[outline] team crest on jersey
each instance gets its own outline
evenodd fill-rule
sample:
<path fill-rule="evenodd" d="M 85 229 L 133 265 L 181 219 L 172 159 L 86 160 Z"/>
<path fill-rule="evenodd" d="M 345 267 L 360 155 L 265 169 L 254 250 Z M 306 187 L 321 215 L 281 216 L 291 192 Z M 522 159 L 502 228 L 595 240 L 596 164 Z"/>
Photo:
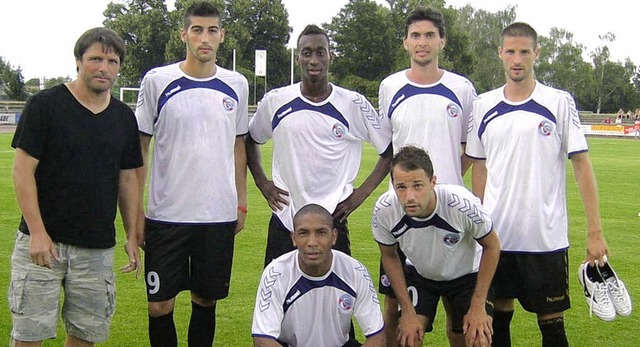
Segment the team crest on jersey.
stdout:
<path fill-rule="evenodd" d="M 340 123 L 335 123 L 332 128 L 333 135 L 338 139 L 340 139 L 344 136 L 345 130 L 342 124 Z"/>
<path fill-rule="evenodd" d="M 546 120 L 544 120 L 539 124 L 538 128 L 538 132 L 539 131 L 541 135 L 546 136 L 550 136 L 552 132 L 553 128 L 553 127 L 552 123 Z"/>
<path fill-rule="evenodd" d="M 225 109 L 229 112 L 231 112 L 235 110 L 235 106 L 236 106 L 235 100 L 229 97 L 225 97 L 223 100 L 223 105 Z"/>
<path fill-rule="evenodd" d="M 390 281 L 387 275 L 385 274 L 383 275 L 382 275 L 380 280 L 382 285 L 386 287 L 390 287 L 391 285 Z"/>
<path fill-rule="evenodd" d="M 353 308 L 353 298 L 348 294 L 343 294 L 339 299 L 338 305 L 340 310 L 345 313 L 346 313 L 350 312 Z"/>
<path fill-rule="evenodd" d="M 460 241 L 460 235 L 456 233 L 448 233 L 448 234 L 444 236 L 443 241 L 446 245 L 450 245 L 448 246 L 454 245 Z"/>
<path fill-rule="evenodd" d="M 454 103 L 450 103 L 447 107 L 447 112 L 451 118 L 456 118 L 460 115 L 461 111 L 458 105 Z"/>

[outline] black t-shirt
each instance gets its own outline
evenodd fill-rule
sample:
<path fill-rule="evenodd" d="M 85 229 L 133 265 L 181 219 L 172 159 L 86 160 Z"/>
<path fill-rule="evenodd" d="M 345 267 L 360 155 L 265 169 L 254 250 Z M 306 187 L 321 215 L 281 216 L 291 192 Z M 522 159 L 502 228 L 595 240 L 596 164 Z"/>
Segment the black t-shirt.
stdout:
<path fill-rule="evenodd" d="M 125 104 L 112 97 L 107 108 L 98 114 L 94 114 L 78 102 L 65 85 L 62 84 L 36 94 L 28 100 L 22 113 L 12 143 L 12 147 L 21 149 L 39 161 L 35 174 L 39 206 L 46 230 L 53 241 L 88 248 L 109 248 L 115 246 L 115 230 L 114 221 L 117 208 L 118 186 L 120 170 L 141 167 L 142 163 L 137 123 L 132 110 Z M 30 234 L 23 217 L 18 230 Z"/>

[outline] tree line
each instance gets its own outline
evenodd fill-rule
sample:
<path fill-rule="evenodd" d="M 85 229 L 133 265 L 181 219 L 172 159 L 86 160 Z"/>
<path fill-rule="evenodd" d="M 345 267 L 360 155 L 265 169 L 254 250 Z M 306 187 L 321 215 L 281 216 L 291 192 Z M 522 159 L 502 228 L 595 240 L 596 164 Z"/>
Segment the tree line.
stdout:
<path fill-rule="evenodd" d="M 21 101 L 26 99 L 27 95 L 25 88 L 24 77 L 23 79 L 21 68 L 19 67 L 14 68 L 10 62 L 4 60 L 3 57 L 0 57 L 0 100 L 5 99 L 4 94 L 8 100 L 16 100 Z"/>
<path fill-rule="evenodd" d="M 474 84 L 479 94 L 504 84 L 504 72 L 497 54 L 501 30 L 516 19 L 516 7 L 510 6 L 501 11 L 491 12 L 474 8 L 470 5 L 460 8 L 449 7 L 444 0 L 386 0 L 386 7 L 372 0 L 351 0 L 328 22 L 321 25 L 330 34 L 334 61 L 331 71 L 331 81 L 364 94 L 376 105 L 378 84 L 386 76 L 396 71 L 409 67 L 409 60 L 402 44 L 405 31 L 405 15 L 417 5 L 431 6 L 442 11 L 446 22 L 446 46 L 439 62 L 445 68 L 468 77 Z M 615 41 L 614 33 L 604 33 L 599 37 L 603 45 L 588 53 L 585 46 L 575 41 L 571 32 L 554 26 L 546 36 L 539 32 L 540 57 L 536 65 L 536 78 L 544 84 L 569 91 L 573 95 L 580 110 L 608 113 L 640 107 L 640 69 L 629 59 L 623 62 L 612 61 L 607 44 Z M 287 47 L 292 30 L 289 24 L 289 14 L 281 0 L 209 0 L 221 9 L 226 38 L 217 55 L 219 66 L 234 68 L 247 77 L 250 85 L 250 100 L 259 100 L 264 92 L 272 88 L 288 84 L 290 80 L 290 52 Z M 182 60 L 185 56 L 184 43 L 179 39 L 183 12 L 194 0 L 175 0 L 175 10 L 169 11 L 164 0 L 125 0 L 121 2 L 110 2 L 103 13 L 105 17 L 103 24 L 119 33 L 127 44 L 128 54 L 116 86 L 137 87 L 146 72 L 154 67 Z M 267 50 L 267 80 L 254 77 L 254 53 L 256 49 Z M 299 72 L 295 69 L 294 80 L 299 80 Z"/>

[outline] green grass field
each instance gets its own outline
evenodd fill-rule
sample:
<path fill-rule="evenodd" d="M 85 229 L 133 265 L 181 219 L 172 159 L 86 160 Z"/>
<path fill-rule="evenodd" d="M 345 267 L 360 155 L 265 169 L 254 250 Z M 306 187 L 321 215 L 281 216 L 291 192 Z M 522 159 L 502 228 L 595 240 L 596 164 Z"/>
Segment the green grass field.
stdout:
<path fill-rule="evenodd" d="M 632 298 L 640 299 L 640 279 L 637 270 L 640 266 L 640 255 L 636 252 L 640 243 L 640 219 L 637 215 L 640 209 L 639 191 L 640 173 L 640 141 L 625 139 L 611 139 L 589 138 L 591 156 L 599 186 L 602 223 L 611 253 L 610 261 L 631 292 Z M 255 294 L 262 268 L 267 226 L 270 212 L 267 205 L 249 177 L 249 212 L 246 228 L 237 237 L 230 296 L 218 304 L 217 315 L 216 346 L 252 346 L 250 333 Z M 595 317 L 589 318 L 589 310 L 577 280 L 577 266 L 584 257 L 585 221 L 583 208 L 569 164 L 568 181 L 571 249 L 570 254 L 572 308 L 566 312 L 565 323 L 571 346 L 640 346 L 638 329 L 640 317 L 637 307 L 631 317 L 619 318 L 612 322 L 604 322 Z M 0 346 L 8 346 L 11 323 L 6 294 L 10 276 L 10 259 L 20 214 L 15 201 L 11 178 L 11 170 L 14 151 L 10 148 L 11 134 L 0 134 L 0 270 Z M 143 278 L 135 279 L 132 274 L 117 274 L 118 302 L 109 340 L 99 346 L 148 346 L 146 300 Z M 377 191 L 349 218 L 353 255 L 367 265 L 375 278 L 378 271 L 379 250 L 372 237 L 369 223 L 372 205 L 387 186 L 382 183 Z M 535 316 L 518 307 L 512 325 L 512 346 L 534 346 L 541 344 Z M 181 345 L 185 347 L 190 308 L 188 293 L 182 293 L 178 298 L 175 315 Z M 447 346 L 441 309 L 435 323 L 435 332 L 426 335 L 424 346 Z M 373 166 L 377 157 L 371 146 L 364 148 L 361 181 Z M 122 228 L 118 220 L 119 234 L 116 263 L 117 268 L 127 263 L 122 246 Z M 63 346 L 64 332 L 60 326 L 57 339 L 45 342 L 44 346 Z M 267 161 L 272 153 L 268 144 L 262 147 L 263 156 Z"/>

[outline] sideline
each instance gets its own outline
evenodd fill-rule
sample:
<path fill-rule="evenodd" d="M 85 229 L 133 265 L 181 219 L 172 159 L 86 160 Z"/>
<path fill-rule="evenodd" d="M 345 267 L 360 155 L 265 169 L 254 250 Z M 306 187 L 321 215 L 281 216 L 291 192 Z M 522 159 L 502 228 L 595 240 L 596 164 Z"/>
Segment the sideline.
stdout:
<path fill-rule="evenodd" d="M 16 126 L 14 125 L 0 125 L 0 133 L 14 133 L 16 128 Z"/>

